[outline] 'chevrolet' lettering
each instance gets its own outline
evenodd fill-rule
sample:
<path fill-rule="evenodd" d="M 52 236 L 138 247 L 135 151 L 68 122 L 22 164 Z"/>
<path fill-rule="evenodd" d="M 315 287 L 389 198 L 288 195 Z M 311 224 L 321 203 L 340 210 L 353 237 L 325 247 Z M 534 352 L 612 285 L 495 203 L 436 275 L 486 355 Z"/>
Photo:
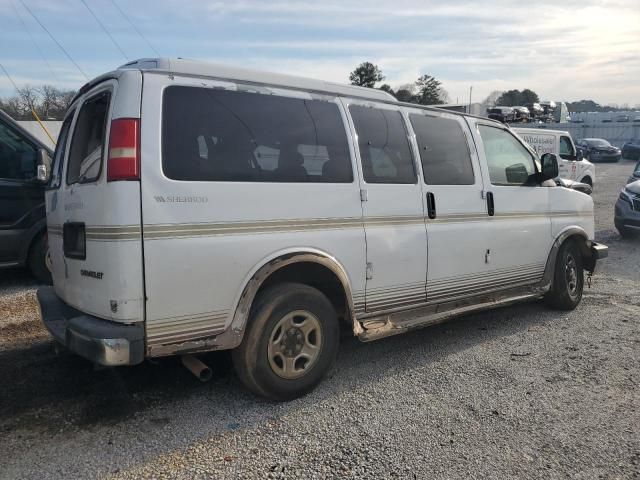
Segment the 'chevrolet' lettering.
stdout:
<path fill-rule="evenodd" d="M 103 272 L 99 272 L 82 269 L 80 270 L 81 276 L 84 276 L 98 279 L 102 279 L 103 277 Z"/>

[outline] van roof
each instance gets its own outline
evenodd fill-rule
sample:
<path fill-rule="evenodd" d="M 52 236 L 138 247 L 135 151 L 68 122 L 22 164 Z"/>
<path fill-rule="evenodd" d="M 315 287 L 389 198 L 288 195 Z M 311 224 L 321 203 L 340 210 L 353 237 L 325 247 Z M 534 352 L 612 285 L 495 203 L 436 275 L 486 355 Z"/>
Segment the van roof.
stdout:
<path fill-rule="evenodd" d="M 481 116 L 448 110 L 432 106 L 416 104 L 398 101 L 394 96 L 382 90 L 343 84 L 289 75 L 253 70 L 179 58 L 175 59 L 163 58 L 142 58 L 127 63 L 121 66 L 116 70 L 101 75 L 91 80 L 80 89 L 71 103 L 75 101 L 95 85 L 107 79 L 118 78 L 125 70 L 135 70 L 221 79 L 229 81 L 235 81 L 264 86 L 276 86 L 284 88 L 295 88 L 312 92 L 325 93 L 341 96 L 366 99 L 379 102 L 429 111 L 444 112 L 454 115 L 477 118 L 490 123 L 504 126 L 500 122 Z"/>
<path fill-rule="evenodd" d="M 118 70 L 129 69 L 135 69 L 143 71 L 152 71 L 229 80 L 255 84 L 279 86 L 347 96 L 368 98 L 373 100 L 396 101 L 395 97 L 382 90 L 349 85 L 270 72 L 260 71 L 212 63 L 179 58 L 175 59 L 163 58 L 143 58 L 132 61 L 120 66 Z"/>

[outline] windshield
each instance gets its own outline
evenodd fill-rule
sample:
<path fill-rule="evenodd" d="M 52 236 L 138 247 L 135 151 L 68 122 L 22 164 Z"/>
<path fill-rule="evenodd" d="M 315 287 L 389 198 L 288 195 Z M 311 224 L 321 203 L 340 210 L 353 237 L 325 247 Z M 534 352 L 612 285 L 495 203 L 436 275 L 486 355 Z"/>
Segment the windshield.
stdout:
<path fill-rule="evenodd" d="M 591 140 L 587 140 L 587 142 L 590 146 L 599 147 L 608 147 L 612 145 L 607 141 L 602 139 L 589 139 Z"/>

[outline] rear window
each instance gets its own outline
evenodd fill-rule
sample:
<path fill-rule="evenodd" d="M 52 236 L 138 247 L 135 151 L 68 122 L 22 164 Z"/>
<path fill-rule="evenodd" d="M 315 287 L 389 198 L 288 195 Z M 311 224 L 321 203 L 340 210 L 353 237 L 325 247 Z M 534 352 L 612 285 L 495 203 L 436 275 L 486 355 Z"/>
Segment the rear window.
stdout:
<path fill-rule="evenodd" d="M 423 168 L 424 179 L 427 184 L 434 185 L 474 185 L 474 177 L 468 143 L 460 125 L 456 120 L 435 116 L 412 114 L 410 120 L 415 133 Z"/>
<path fill-rule="evenodd" d="M 67 172 L 67 184 L 92 182 L 96 180 L 100 174 L 104 149 L 106 125 L 111 93 L 107 92 L 102 92 L 86 100 L 80 109 L 71 141 Z"/>
<path fill-rule="evenodd" d="M 307 182 L 349 183 L 354 181 L 345 127 L 337 105 L 329 101 L 293 98 L 247 92 L 176 86 L 165 89 L 163 101 L 162 144 L 162 162 L 165 175 L 171 179 L 189 181 Z"/>

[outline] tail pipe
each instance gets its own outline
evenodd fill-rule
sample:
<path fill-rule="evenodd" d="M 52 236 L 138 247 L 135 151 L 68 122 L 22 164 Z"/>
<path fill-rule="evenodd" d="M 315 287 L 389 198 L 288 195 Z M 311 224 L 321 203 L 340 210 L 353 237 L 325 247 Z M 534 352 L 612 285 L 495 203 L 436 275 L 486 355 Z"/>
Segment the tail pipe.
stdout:
<path fill-rule="evenodd" d="M 197 358 L 191 355 L 182 355 L 181 360 L 182 364 L 202 382 L 208 382 L 212 377 L 212 372 L 210 368 L 205 364 Z"/>

